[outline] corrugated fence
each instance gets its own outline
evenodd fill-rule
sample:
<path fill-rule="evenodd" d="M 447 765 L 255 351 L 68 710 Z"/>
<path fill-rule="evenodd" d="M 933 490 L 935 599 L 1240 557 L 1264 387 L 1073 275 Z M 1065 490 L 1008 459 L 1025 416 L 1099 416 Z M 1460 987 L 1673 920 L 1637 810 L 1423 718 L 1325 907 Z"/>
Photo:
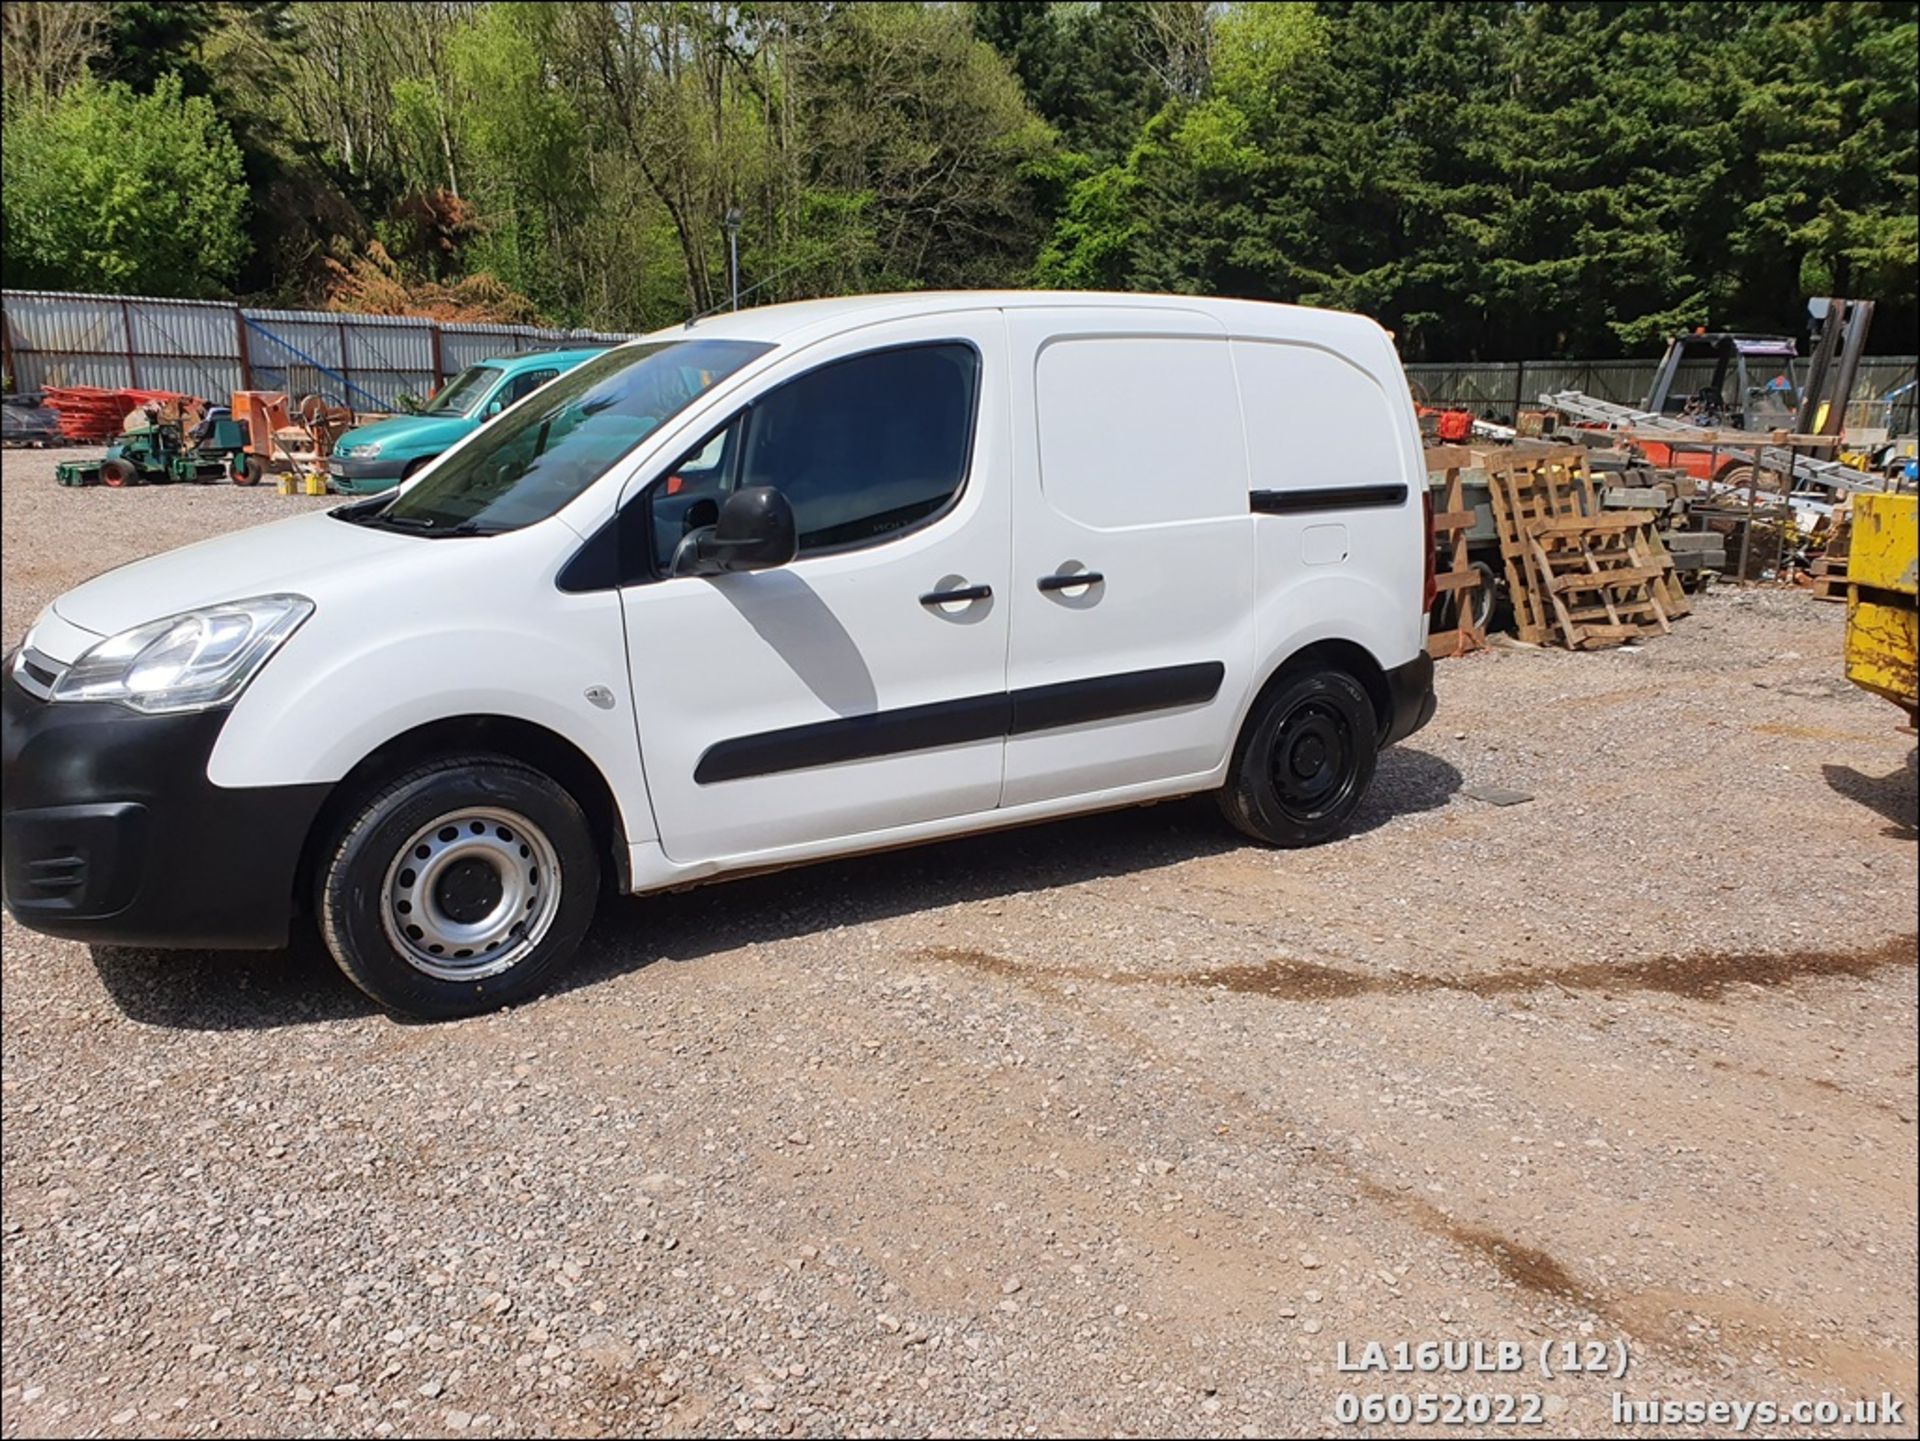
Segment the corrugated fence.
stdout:
<path fill-rule="evenodd" d="M 625 334 L 490 324 L 442 323 L 424 319 L 246 308 L 229 303 L 9 290 L 0 293 L 0 337 L 5 343 L 4 363 L 17 391 L 34 391 L 51 384 L 174 390 L 214 398 L 236 389 L 257 388 L 323 394 L 361 409 L 393 409 L 403 393 L 422 398 L 448 377 L 481 359 L 560 345 L 623 341 Z M 1604 400 L 1633 405 L 1643 403 L 1657 367 L 1654 361 L 1611 360 L 1408 365 L 1407 372 L 1417 398 L 1507 418 L 1548 390 L 1575 389 Z M 1888 406 L 1878 402 L 1916 377 L 1916 357 L 1867 357 L 1860 367 L 1848 420 L 1855 425 L 1885 425 L 1909 435 L 1917 428 L 1914 388 Z M 1678 383 L 1693 389 L 1710 380 L 1711 364 L 1682 366 Z"/>
<path fill-rule="evenodd" d="M 285 390 L 295 397 L 316 392 L 361 409 L 394 409 L 403 393 L 423 398 L 447 378 L 480 359 L 558 346 L 619 342 L 626 334 L 507 325 L 444 323 L 414 318 L 259 309 L 218 302 L 8 290 L 0 293 L 0 328 L 6 369 L 17 392 L 37 391 L 49 385 L 170 390 L 218 399 L 237 389 Z"/>

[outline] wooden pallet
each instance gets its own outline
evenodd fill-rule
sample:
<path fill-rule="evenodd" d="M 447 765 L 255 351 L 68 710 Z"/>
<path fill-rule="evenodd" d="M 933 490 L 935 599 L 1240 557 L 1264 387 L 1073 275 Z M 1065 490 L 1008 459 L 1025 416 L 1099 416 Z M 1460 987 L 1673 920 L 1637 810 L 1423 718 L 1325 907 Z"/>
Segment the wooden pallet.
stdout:
<path fill-rule="evenodd" d="M 1655 529 L 1656 514 L 1643 510 L 1603 510 L 1580 449 L 1566 449 L 1533 456 L 1514 455 L 1489 469 L 1489 486 L 1519 638 L 1531 642 L 1585 650 L 1668 632 L 1672 620 L 1691 611 L 1670 558 Z"/>
<path fill-rule="evenodd" d="M 1848 563 L 1851 533 L 1851 508 L 1844 505 L 1837 509 L 1826 537 L 1823 553 L 1813 561 L 1810 573 L 1813 597 L 1818 600 L 1844 602 L 1848 595 Z"/>
<path fill-rule="evenodd" d="M 1843 602 L 1848 599 L 1848 569 L 1846 558 L 1835 559 L 1824 556 L 1814 560 L 1810 574 L 1812 597 L 1817 600 Z"/>
<path fill-rule="evenodd" d="M 1429 635 L 1428 653 L 1437 658 L 1460 656 L 1487 645 L 1484 629 L 1475 623 L 1476 597 L 1483 580 L 1482 573 L 1470 563 L 1467 535 L 1476 517 L 1464 500 L 1462 471 L 1481 461 L 1480 453 L 1461 447 L 1444 447 L 1428 451 L 1429 474 L 1442 474 L 1445 480 L 1434 500 L 1433 528 L 1436 538 L 1443 541 L 1447 568 L 1436 571 L 1436 589 L 1442 594 L 1452 593 L 1456 619 L 1454 627 Z"/>

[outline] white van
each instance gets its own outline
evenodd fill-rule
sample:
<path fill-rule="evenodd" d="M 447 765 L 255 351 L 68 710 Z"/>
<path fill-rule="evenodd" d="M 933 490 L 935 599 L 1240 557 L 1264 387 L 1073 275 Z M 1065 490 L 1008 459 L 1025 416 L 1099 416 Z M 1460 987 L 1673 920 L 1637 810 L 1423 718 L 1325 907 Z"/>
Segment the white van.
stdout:
<path fill-rule="evenodd" d="M 1262 842 L 1297 847 L 1338 835 L 1371 781 L 1377 748 L 1416 731 L 1434 712 L 1426 633 L 1433 553 L 1416 416 L 1389 334 L 1356 315 L 1257 303 L 1138 295 L 957 293 L 857 297 L 756 309 L 658 333 L 600 355 L 534 392 L 395 492 L 192 545 L 100 576 L 55 600 L 8 663 L 4 691 L 4 893 L 19 922 L 57 936 L 143 946 L 272 948 L 311 910 L 340 967 L 382 1005 L 422 1017 L 467 1014 L 531 996 L 560 973 L 588 925 L 603 882 L 629 893 L 1188 793 L 1217 791 L 1228 820 Z"/>

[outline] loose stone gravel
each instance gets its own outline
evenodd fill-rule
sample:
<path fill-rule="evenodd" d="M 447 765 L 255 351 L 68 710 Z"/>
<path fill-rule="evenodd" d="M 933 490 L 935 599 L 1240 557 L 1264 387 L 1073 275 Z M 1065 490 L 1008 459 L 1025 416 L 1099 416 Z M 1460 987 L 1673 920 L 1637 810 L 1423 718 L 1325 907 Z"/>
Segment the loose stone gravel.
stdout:
<path fill-rule="evenodd" d="M 1547 1435 L 1611 1433 L 1608 1399 L 1915 1398 L 1916 760 L 1894 710 L 1841 678 L 1842 609 L 1781 592 L 1716 591 L 1667 638 L 1593 656 L 1509 648 L 1440 664 L 1438 720 L 1389 754 L 1350 839 L 1304 854 L 1243 846 L 1202 798 L 606 906 L 566 987 L 521 1010 L 431 1027 L 378 1015 L 310 941 L 283 956 L 92 951 L 4 924 L 0 1430 L 9 1435 L 1320 1434 L 1344 1394 L 1541 1392 Z M 318 503 L 226 487 L 71 491 L 51 483 L 52 452 L 4 458 L 5 643 L 57 592 L 109 564 Z M 1341 1344 L 1626 1340 L 1628 1377 L 1341 1374 Z M 1469 783 L 1527 790 L 1533 801 L 1500 808 L 1464 796 Z"/>

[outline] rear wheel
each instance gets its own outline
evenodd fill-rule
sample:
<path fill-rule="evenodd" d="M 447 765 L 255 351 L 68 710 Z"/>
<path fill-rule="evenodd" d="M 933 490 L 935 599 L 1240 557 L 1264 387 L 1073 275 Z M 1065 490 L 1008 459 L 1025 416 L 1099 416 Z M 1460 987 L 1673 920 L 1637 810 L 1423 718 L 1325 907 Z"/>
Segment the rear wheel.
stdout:
<path fill-rule="evenodd" d="M 1379 722 L 1365 689 L 1350 674 L 1329 670 L 1304 670 L 1281 677 L 1261 698 L 1245 726 L 1219 803 L 1228 820 L 1247 835 L 1274 846 L 1303 847 L 1322 843 L 1341 834 L 1372 780 L 1376 764 Z"/>
<path fill-rule="evenodd" d="M 244 452 L 234 458 L 232 476 L 235 485 L 250 486 L 256 484 L 263 478 L 265 471 L 264 464 L 257 455 Z"/>
<path fill-rule="evenodd" d="M 346 975 L 383 1006 L 427 1020 L 469 1015 L 530 998 L 563 972 L 592 918 L 599 884 L 599 866 L 587 818 L 571 795 L 541 773 L 502 757 L 471 756 L 431 763 L 396 778 L 368 797 L 337 841 L 320 882 L 319 915 L 327 946 Z"/>
<path fill-rule="evenodd" d="M 103 462 L 100 473 L 101 482 L 108 487 L 121 488 L 140 484 L 140 477 L 136 468 L 124 458 L 114 457 Z"/>

